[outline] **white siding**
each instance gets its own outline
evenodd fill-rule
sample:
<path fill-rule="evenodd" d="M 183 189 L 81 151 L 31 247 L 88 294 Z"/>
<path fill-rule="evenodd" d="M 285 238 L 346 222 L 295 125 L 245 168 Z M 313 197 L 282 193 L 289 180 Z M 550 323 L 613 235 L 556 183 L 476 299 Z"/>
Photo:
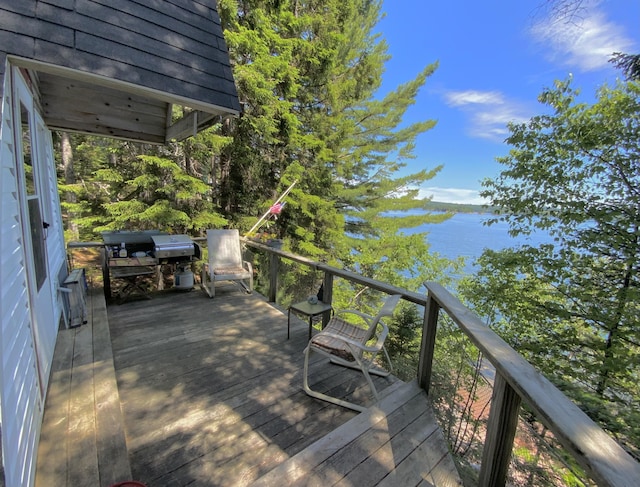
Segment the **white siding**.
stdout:
<path fill-rule="evenodd" d="M 63 224 L 60 203 L 57 185 L 57 178 L 51 132 L 44 126 L 44 122 L 38 116 L 38 129 L 43 131 L 40 138 L 45 144 L 41 151 L 41 157 L 45 163 L 49 194 L 44 196 L 48 197 L 49 211 L 49 215 L 51 227 L 48 230 L 47 246 L 49 263 L 52 276 L 57 276 L 61 268 L 66 266 L 66 260 Z M 61 312 L 61 307 L 56 315 L 59 316 Z"/>
<path fill-rule="evenodd" d="M 11 487 L 32 485 L 35 468 L 35 458 L 43 409 L 41 400 L 31 324 L 25 262 L 24 245 L 20 221 L 19 199 L 15 166 L 13 129 L 11 114 L 9 76 L 5 76 L 3 93 L 2 122 L 0 128 L 0 278 L 0 343 L 2 347 L 0 362 L 0 382 L 2 426 L 2 448 L 6 486 Z"/>

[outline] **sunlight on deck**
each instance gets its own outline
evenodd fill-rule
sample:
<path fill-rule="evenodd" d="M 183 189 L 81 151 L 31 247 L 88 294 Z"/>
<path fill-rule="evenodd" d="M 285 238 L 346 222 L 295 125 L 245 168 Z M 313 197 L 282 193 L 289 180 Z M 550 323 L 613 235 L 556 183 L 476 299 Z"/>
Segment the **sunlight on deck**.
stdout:
<path fill-rule="evenodd" d="M 429 480 L 434 465 L 421 465 L 421 447 L 431 451 L 438 459 L 447 458 L 446 446 L 429 447 L 435 425 L 422 390 L 410 389 L 393 377 L 374 379 L 383 399 L 380 404 L 386 411 L 374 408 L 362 414 L 307 396 L 302 389 L 303 351 L 308 341 L 308 323 L 292 319 L 291 339 L 287 339 L 287 316 L 258 294 L 246 295 L 234 287 L 223 288 L 212 301 L 197 291 L 156 293 L 150 301 L 133 301 L 107 307 L 113 362 L 111 369 L 114 394 L 100 404 L 96 401 L 95 418 L 103 405 L 121 412 L 122 450 L 130 475 L 150 487 L 173 485 L 208 486 L 283 485 L 279 474 L 294 465 L 298 485 L 324 485 L 333 479 L 347 485 L 374 485 L 386 478 L 395 478 L 399 463 L 407 463 L 409 477 Z M 315 356 L 310 364 L 310 380 L 314 388 L 330 394 L 367 404 L 374 403 L 361 373 L 330 364 L 325 357 Z M 54 485 L 74 485 L 68 479 L 78 479 L 88 467 L 100 479 L 83 484 L 109 487 L 106 463 L 93 466 L 85 452 L 72 450 L 61 468 L 60 452 L 51 449 L 55 441 L 41 444 L 40 454 L 49 458 L 40 473 L 41 485 L 48 485 L 46 479 L 56 479 Z M 81 432 L 74 426 L 77 421 L 97 445 L 85 449 L 107 459 L 119 457 L 113 446 L 107 455 L 101 453 L 100 435 L 110 435 L 108 431 L 97 432 L 97 420 L 85 410 L 72 420 L 62 414 L 58 432 L 66 431 L 66 443 L 84 449 Z M 92 381 L 89 354 L 64 373 L 86 378 L 78 392 L 88 405 L 104 386 Z M 83 348 L 108 320 L 102 320 L 63 334 L 73 357 L 74 346 Z M 66 387 L 68 397 L 78 397 L 63 379 L 49 394 L 55 400 L 57 387 Z M 100 362 L 92 364 L 96 380 Z M 345 457 L 337 454 L 343 450 L 351 452 Z M 308 471 L 299 470 L 306 462 Z"/>

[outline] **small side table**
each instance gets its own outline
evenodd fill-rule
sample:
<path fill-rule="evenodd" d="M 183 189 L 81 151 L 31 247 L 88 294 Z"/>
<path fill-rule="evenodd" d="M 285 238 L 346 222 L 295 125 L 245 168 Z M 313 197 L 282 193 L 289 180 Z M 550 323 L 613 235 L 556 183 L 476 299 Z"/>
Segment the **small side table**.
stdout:
<path fill-rule="evenodd" d="M 313 318 L 326 312 L 332 310 L 332 305 L 319 301 L 315 304 L 311 304 L 306 300 L 291 305 L 288 310 L 288 322 L 287 339 L 290 339 L 290 327 L 291 313 L 292 311 L 309 317 L 309 340 L 311 339 L 312 333 Z"/>
<path fill-rule="evenodd" d="M 120 289 L 118 297 L 122 303 L 129 297 L 136 293 L 140 296 L 148 299 L 152 299 L 147 290 L 142 287 L 140 282 L 142 277 L 154 274 L 156 271 L 154 266 L 129 266 L 125 267 L 111 267 L 111 277 L 117 279 L 121 279 L 125 281 L 125 285 Z"/>

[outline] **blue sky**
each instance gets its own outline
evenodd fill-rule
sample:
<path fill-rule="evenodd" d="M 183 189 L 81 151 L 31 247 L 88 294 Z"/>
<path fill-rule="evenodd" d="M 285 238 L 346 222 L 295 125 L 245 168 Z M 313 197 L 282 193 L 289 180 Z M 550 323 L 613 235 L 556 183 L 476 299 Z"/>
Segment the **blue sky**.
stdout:
<path fill-rule="evenodd" d="M 545 110 L 536 100 L 542 89 L 553 85 L 554 80 L 573 77 L 573 86 L 581 89 L 586 101 L 592 100 L 597 87 L 606 83 L 613 84 L 621 74 L 608 60 L 612 52 L 640 53 L 640 0 L 584 0 L 571 22 L 557 21 L 545 7 L 547 0 L 501 0 L 432 2 L 425 0 L 385 0 L 382 7 L 385 17 L 376 28 L 387 42 L 391 59 L 385 65 L 381 94 L 413 78 L 427 65 L 438 60 L 440 66 L 421 89 L 416 103 L 406 114 L 405 123 L 428 119 L 437 120 L 437 126 L 417 139 L 416 159 L 408 163 L 407 172 L 444 165 L 440 173 L 422 188 L 424 195 L 432 196 L 435 201 L 481 203 L 477 194 L 482 179 L 499 175 L 500 166 L 494 159 L 509 152 L 505 142 L 507 121 L 524 121 Z"/>

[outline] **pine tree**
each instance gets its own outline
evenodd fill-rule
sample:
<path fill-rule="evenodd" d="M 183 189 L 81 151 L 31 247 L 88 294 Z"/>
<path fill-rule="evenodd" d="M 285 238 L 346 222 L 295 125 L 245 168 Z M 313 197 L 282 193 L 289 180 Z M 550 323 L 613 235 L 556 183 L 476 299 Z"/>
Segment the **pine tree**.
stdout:
<path fill-rule="evenodd" d="M 404 125 L 403 116 L 436 66 L 427 66 L 412 80 L 383 96 L 379 95 L 385 61 L 389 58 L 386 43 L 373 31 L 381 16 L 381 2 L 373 0 L 276 1 L 252 0 L 220 0 L 219 8 L 244 113 L 229 129 L 234 141 L 222 154 L 223 207 L 233 214 L 259 215 L 279 193 L 294 181 L 298 181 L 277 224 L 292 250 L 382 279 L 397 281 L 399 269 L 417 271 L 414 287 L 426 277 L 423 271 L 438 272 L 429 263 L 429 254 L 424 235 L 404 236 L 399 230 L 443 219 L 449 215 L 428 215 L 424 208 L 426 201 L 417 198 L 417 187 L 435 175 L 440 168 L 425 169 L 399 178 L 398 173 L 412 157 L 416 137 L 435 125 L 430 120 Z M 246 219 L 239 224 L 248 226 Z"/>
<path fill-rule="evenodd" d="M 202 235 L 206 229 L 225 226 L 228 222 L 217 209 L 211 181 L 211 162 L 228 141 L 215 133 L 216 128 L 211 128 L 183 143 L 161 147 L 95 137 L 72 135 L 72 140 L 75 176 L 76 181 L 59 185 L 62 192 L 76 196 L 77 202 L 63 202 L 65 212 L 74 216 L 73 223 L 68 220 L 67 227 L 72 223 L 78 224 L 82 239 L 99 239 L 100 232 L 110 230 L 143 230 L 152 229 L 181 234 Z"/>

